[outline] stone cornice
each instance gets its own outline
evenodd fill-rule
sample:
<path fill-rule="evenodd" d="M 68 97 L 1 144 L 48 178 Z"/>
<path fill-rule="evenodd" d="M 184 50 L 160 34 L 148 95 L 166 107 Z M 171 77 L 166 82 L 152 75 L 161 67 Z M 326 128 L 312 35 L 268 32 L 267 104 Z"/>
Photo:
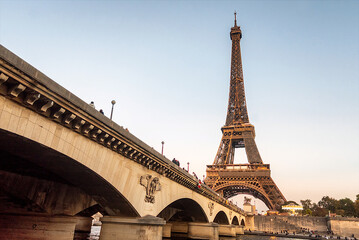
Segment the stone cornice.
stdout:
<path fill-rule="evenodd" d="M 202 188 L 198 188 L 198 180 L 187 172 L 176 165 L 149 146 L 120 126 L 100 113 L 76 96 L 52 80 L 35 68 L 11 52 L 0 44 L 0 94 L 40 114 L 45 117 L 86 137 L 156 172 L 184 186 L 205 196 L 211 200 L 229 208 L 244 215 L 243 211 L 237 207 L 230 204 L 211 189 L 202 183 Z"/>

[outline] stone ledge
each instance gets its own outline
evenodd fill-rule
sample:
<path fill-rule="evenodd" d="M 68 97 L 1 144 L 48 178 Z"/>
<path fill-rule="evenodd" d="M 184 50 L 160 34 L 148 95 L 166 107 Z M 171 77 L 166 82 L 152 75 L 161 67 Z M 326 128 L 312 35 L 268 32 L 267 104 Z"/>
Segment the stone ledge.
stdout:
<path fill-rule="evenodd" d="M 156 217 L 148 215 L 145 216 L 141 218 L 129 218 L 125 217 L 109 216 L 105 216 L 99 219 L 103 224 L 105 223 L 116 224 L 126 224 L 145 225 L 152 225 L 161 226 L 166 224 L 166 221 L 161 218 Z"/>

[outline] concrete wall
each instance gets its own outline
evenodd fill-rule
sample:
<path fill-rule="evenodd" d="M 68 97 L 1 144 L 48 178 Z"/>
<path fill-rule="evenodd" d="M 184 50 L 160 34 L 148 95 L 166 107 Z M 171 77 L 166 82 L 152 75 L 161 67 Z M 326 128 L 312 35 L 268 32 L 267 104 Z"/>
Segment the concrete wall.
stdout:
<path fill-rule="evenodd" d="M 342 236 L 350 237 L 353 233 L 354 235 L 354 236 L 358 238 L 359 236 L 359 218 L 340 218 L 334 217 L 336 218 L 332 218 L 328 219 L 328 223 L 331 228 L 332 231 L 336 234 Z"/>
<path fill-rule="evenodd" d="M 359 218 L 342 218 L 334 217 L 336 218 L 318 217 L 306 217 L 284 216 L 254 216 L 254 230 L 260 231 L 275 232 L 279 232 L 282 230 L 286 230 L 290 232 L 294 231 L 299 232 L 303 228 L 307 228 L 312 231 L 317 231 L 320 233 L 325 233 L 329 230 L 333 231 L 335 235 L 346 237 L 350 237 L 353 233 L 357 237 L 359 237 Z"/>
<path fill-rule="evenodd" d="M 283 216 L 255 216 L 254 220 L 255 230 L 262 231 L 268 231 L 279 232 L 282 230 L 286 230 L 291 232 L 296 231 L 300 231 L 301 228 L 307 228 L 310 230 L 321 232 L 327 232 L 328 228 L 327 227 L 327 221 L 325 217 L 305 217 Z"/>

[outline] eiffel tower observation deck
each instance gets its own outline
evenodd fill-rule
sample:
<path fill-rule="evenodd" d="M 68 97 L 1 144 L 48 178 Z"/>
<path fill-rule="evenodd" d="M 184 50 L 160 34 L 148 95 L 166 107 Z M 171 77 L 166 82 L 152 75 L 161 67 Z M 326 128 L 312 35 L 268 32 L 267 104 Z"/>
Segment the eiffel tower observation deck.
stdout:
<path fill-rule="evenodd" d="M 270 176 L 270 165 L 263 163 L 255 142 L 255 131 L 254 127 L 249 121 L 245 95 L 240 43 L 242 36 L 241 26 L 237 26 L 236 13 L 235 14 L 234 27 L 231 28 L 230 36 L 232 41 L 231 68 L 229 96 L 227 115 L 225 124 L 221 129 L 223 135 L 216 156 L 212 165 L 208 165 L 206 170 L 207 176 L 205 181 L 208 186 L 226 198 L 232 197 L 238 194 L 249 194 L 263 201 L 270 210 L 279 210 L 281 206 L 286 200 Z M 235 148 L 244 148 L 247 156 L 248 164 L 234 164 Z"/>

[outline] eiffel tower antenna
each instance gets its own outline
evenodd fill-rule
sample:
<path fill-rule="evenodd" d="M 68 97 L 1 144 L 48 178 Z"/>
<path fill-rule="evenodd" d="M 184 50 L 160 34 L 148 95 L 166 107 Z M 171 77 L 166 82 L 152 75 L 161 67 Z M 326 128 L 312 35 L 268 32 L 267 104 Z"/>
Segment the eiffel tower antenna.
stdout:
<path fill-rule="evenodd" d="M 234 15 L 234 27 L 237 27 L 237 21 L 236 16 L 237 14 L 235 10 Z"/>
<path fill-rule="evenodd" d="M 231 28 L 230 35 L 232 42 L 231 67 L 229 96 L 226 121 L 224 126 L 221 129 L 222 133 L 222 137 L 213 165 L 207 165 L 207 177 L 205 181 L 208 186 L 226 198 L 232 197 L 238 194 L 249 194 L 262 200 L 270 210 L 279 209 L 281 204 L 283 204 L 286 200 L 270 176 L 270 167 L 268 163 L 264 165 L 255 142 L 255 131 L 254 127 L 249 121 L 245 96 L 243 72 L 240 43 L 242 36 L 242 32 L 236 21 L 236 12 L 234 12 L 234 27 Z M 234 164 L 234 156 L 236 148 L 245 148 L 248 164 Z"/>

